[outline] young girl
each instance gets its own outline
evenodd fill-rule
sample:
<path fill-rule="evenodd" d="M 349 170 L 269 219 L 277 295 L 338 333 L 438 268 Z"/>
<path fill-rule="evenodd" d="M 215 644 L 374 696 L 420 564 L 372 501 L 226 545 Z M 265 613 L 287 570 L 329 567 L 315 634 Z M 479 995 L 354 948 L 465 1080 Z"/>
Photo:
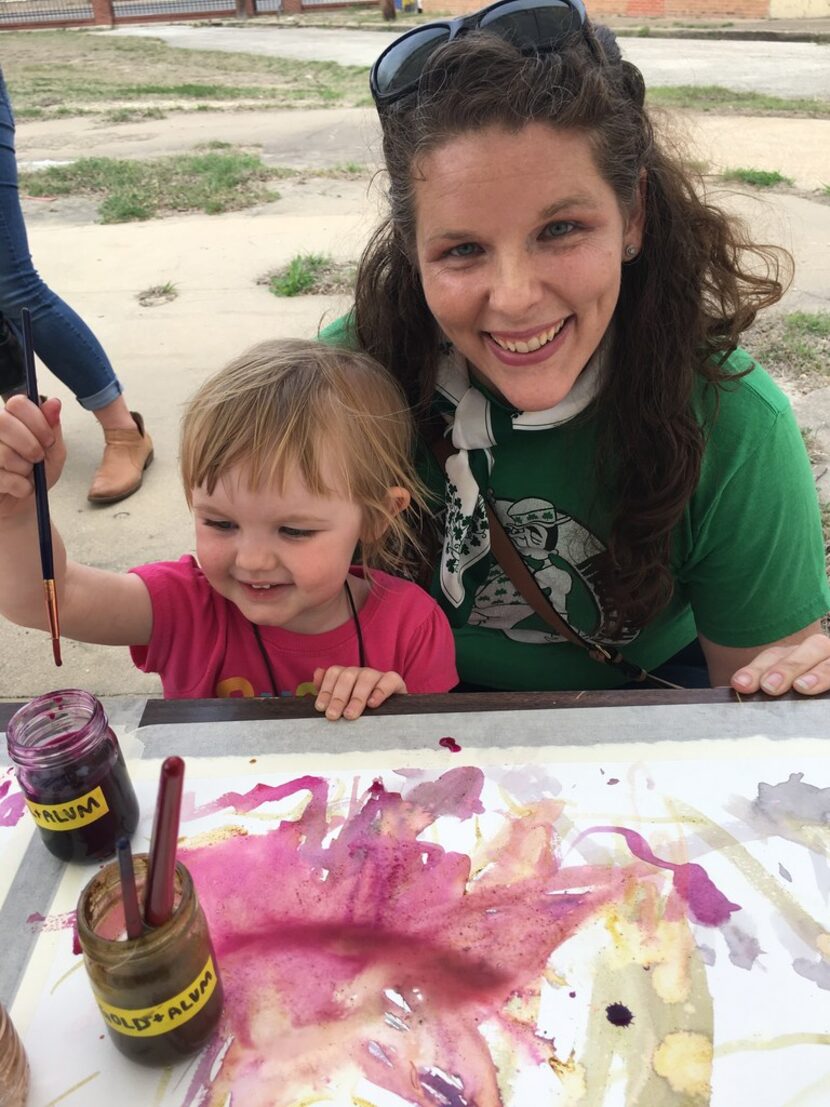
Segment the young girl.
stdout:
<path fill-rule="evenodd" d="M 124 574 L 69 562 L 59 535 L 53 530 L 56 580 L 63 635 L 105 645 L 129 645 L 134 662 L 141 670 L 160 673 L 166 698 L 316 694 L 316 707 L 330 719 L 353 718 L 396 693 L 446 692 L 457 682 L 451 630 L 436 603 L 414 584 L 368 566 L 402 569 L 412 536 L 407 516 L 413 500 L 421 507 L 420 486 L 410 464 L 412 426 L 401 391 L 380 366 L 366 356 L 308 341 L 262 343 L 237 359 L 201 387 L 187 409 L 182 425 L 181 464 L 185 493 L 196 522 L 196 556 L 140 566 Z M 57 481 L 65 460 L 57 399 L 48 399 L 40 409 L 22 396 L 14 396 L 0 418 L 0 612 L 17 624 L 46 629 L 31 465 L 45 459 L 48 484 Z M 362 565 L 351 564 L 359 546 Z"/>

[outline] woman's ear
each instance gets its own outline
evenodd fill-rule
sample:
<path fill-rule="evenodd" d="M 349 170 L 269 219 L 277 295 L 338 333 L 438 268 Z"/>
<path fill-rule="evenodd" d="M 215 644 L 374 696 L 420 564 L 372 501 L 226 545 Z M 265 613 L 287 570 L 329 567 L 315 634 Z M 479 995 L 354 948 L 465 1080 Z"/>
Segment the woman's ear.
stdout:
<path fill-rule="evenodd" d="M 647 170 L 643 168 L 640 173 L 633 203 L 626 222 L 625 238 L 626 244 L 634 246 L 639 254 L 642 247 L 644 233 L 647 193 Z"/>

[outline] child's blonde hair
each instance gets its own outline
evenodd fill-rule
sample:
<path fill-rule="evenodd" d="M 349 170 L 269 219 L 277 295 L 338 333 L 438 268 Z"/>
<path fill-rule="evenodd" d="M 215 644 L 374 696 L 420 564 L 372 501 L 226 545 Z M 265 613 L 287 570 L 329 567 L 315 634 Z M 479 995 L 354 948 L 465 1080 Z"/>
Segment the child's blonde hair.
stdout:
<path fill-rule="evenodd" d="M 204 486 L 210 494 L 227 471 L 241 462 L 246 468 L 251 489 L 273 484 L 282 491 L 287 474 L 296 467 L 312 495 L 344 494 L 364 509 L 361 548 L 364 564 L 400 571 L 406 568 L 418 544 L 408 511 L 397 512 L 387 492 L 398 485 L 411 493 L 414 512 L 423 510 L 425 491 L 412 465 L 413 423 L 403 394 L 391 376 L 375 360 L 360 352 L 331 347 L 316 341 L 284 340 L 261 343 L 248 350 L 203 384 L 187 406 L 181 429 L 181 470 L 187 502 L 192 506 L 192 489 Z M 339 487 L 333 490 L 323 479 L 324 459 L 329 473 L 333 464 Z"/>

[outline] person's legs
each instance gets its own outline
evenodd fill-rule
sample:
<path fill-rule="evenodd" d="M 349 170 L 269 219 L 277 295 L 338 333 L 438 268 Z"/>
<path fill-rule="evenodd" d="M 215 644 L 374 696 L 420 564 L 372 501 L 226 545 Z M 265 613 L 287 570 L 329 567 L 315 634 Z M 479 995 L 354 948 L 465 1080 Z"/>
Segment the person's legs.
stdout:
<path fill-rule="evenodd" d="M 42 281 L 32 262 L 19 198 L 13 115 L 5 84 L 0 73 L 0 312 L 19 327 L 21 308 L 30 309 L 34 350 L 44 363 L 77 397 L 81 405 L 95 415 L 105 433 L 105 456 L 91 487 L 89 499 L 99 502 L 114 502 L 134 492 L 140 486 L 144 469 L 152 458 L 152 445 L 141 424 L 130 412 L 122 395 L 122 390 L 103 347 L 84 321 Z"/>

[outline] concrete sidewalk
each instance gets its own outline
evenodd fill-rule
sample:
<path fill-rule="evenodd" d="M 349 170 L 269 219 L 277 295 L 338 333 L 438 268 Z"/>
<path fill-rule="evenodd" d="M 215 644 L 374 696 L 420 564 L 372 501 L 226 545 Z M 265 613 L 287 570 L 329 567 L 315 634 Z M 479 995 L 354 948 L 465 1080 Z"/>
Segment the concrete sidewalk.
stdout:
<path fill-rule="evenodd" d="M 52 512 L 76 558 L 119 571 L 148 560 L 175 558 L 192 549 L 191 525 L 180 488 L 176 464 L 178 422 L 183 403 L 204 378 L 245 347 L 269 337 L 308 336 L 348 307 L 349 297 L 274 298 L 257 279 L 301 252 L 327 253 L 343 261 L 357 258 L 377 218 L 377 195 L 368 182 L 310 177 L 278 182 L 283 199 L 248 211 L 217 216 L 190 215 L 149 222 L 105 226 L 94 223 L 90 206 L 26 201 L 32 254 L 45 279 L 81 313 L 103 341 L 124 384 L 130 405 L 143 413 L 156 445 L 156 458 L 139 493 L 121 504 L 93 509 L 84 497 L 103 444 L 98 427 L 46 370 L 40 371 L 41 390 L 62 397 L 69 457 L 64 476 L 51 495 Z M 23 698 L 58 687 L 86 687 L 101 694 L 158 693 L 158 680 L 138 673 L 125 651 L 64 642 L 65 666 L 54 669 L 47 636 L 0 623 L 0 697 Z M 789 245 L 798 263 L 796 282 L 786 301 L 787 309 L 830 310 L 830 205 L 800 194 L 772 193 L 760 196 L 732 190 L 721 199 L 750 220 L 755 238 Z M 339 144 L 349 144 L 350 160 L 370 160 L 375 136 L 365 112 L 321 112 L 304 138 L 298 129 L 299 113 L 270 113 L 267 126 L 272 155 L 281 160 L 290 147 L 306 167 L 346 160 Z M 132 142 L 137 157 L 184 141 L 182 117 L 118 127 L 123 153 Z M 720 119 L 725 147 L 744 141 L 748 164 L 759 166 L 770 135 L 760 128 L 753 146 L 746 118 Z M 830 388 L 798 400 L 799 416 L 830 440 Z M 48 136 L 67 135 L 68 127 L 23 124 L 18 134 L 22 158 L 48 149 Z M 139 306 L 137 293 L 167 281 L 175 283 L 179 297 L 155 308 Z M 264 132 L 245 129 L 253 113 L 234 113 L 221 118 L 236 129 L 236 142 L 261 141 Z M 810 151 L 828 147 L 823 121 L 797 120 L 812 128 L 799 143 Z M 92 152 L 93 129 L 73 120 L 74 155 Z M 97 129 L 103 143 L 108 130 Z"/>

